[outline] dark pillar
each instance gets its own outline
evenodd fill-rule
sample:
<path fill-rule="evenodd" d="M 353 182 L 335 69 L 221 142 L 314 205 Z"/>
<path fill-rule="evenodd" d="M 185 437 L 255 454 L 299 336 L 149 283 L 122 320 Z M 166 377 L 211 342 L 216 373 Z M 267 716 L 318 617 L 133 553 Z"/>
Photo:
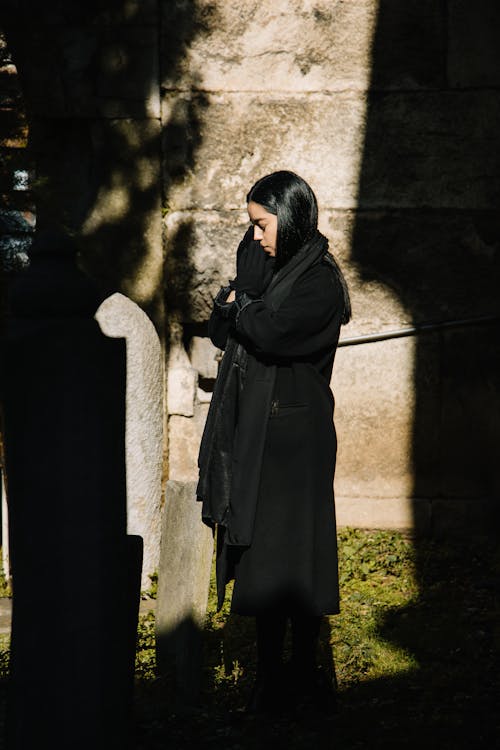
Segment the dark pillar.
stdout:
<path fill-rule="evenodd" d="M 138 610 L 137 565 L 142 551 L 135 546 L 135 564 L 131 564 L 130 543 L 126 534 L 125 437 L 125 399 L 126 365 L 124 340 L 105 338 L 93 316 L 101 300 L 98 292 L 76 266 L 71 246 L 60 238 L 48 235 L 34 240 L 31 267 L 12 280 L 9 291 L 9 316 L 3 340 L 1 368 L 13 586 L 12 649 L 7 721 L 7 745 L 10 750 L 35 748 L 129 748 L 131 704 L 135 651 L 133 646 Z"/>

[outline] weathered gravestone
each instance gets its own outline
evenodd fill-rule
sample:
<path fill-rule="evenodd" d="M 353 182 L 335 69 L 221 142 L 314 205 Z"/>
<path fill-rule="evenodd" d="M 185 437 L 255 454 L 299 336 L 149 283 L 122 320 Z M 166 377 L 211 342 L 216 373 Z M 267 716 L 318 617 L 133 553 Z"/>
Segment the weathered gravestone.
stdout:
<path fill-rule="evenodd" d="M 160 673 L 173 676 L 176 687 L 177 710 L 181 710 L 197 704 L 199 697 L 202 662 L 202 632 L 207 607 L 213 544 L 212 531 L 201 522 L 200 506 L 196 499 L 196 483 L 168 480 L 166 491 L 166 505 L 163 518 L 162 542 L 159 572 L 156 624 L 157 661 Z"/>
<path fill-rule="evenodd" d="M 163 440 L 163 373 L 161 345 L 153 324 L 139 306 L 122 294 L 117 293 L 104 300 L 94 316 L 106 336 L 126 339 L 126 361 L 127 371 L 126 384 L 125 437 L 127 504 L 127 530 L 129 534 L 138 535 L 143 539 L 143 562 L 141 582 L 143 590 L 150 587 L 152 574 L 158 570 L 161 523 Z"/>
<path fill-rule="evenodd" d="M 167 387 L 167 407 L 169 422 L 169 479 L 167 483 L 162 528 L 156 621 L 157 660 L 161 674 L 174 676 L 178 709 L 186 708 L 198 703 L 202 663 L 202 631 L 207 608 L 213 547 L 213 532 L 202 522 L 200 504 L 196 499 L 196 474 L 194 470 L 201 432 L 208 408 L 208 403 L 200 403 L 198 378 L 206 377 L 206 368 L 202 365 L 207 356 L 212 360 L 216 350 L 210 351 L 204 358 L 202 347 L 198 347 L 198 355 L 189 358 L 183 344 L 182 327 L 174 318 L 170 323 L 170 340 Z M 207 374 L 216 374 L 216 365 Z"/>

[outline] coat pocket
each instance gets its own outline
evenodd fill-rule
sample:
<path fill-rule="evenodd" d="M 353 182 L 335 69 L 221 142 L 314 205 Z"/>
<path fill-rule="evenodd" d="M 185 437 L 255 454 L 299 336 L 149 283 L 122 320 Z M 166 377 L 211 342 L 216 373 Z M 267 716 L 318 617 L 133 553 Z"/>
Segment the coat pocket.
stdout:
<path fill-rule="evenodd" d="M 295 411 L 300 411 L 308 408 L 308 404 L 302 403 L 283 403 L 278 400 L 273 400 L 271 404 L 270 418 L 274 418 L 286 415 L 291 414 Z"/>

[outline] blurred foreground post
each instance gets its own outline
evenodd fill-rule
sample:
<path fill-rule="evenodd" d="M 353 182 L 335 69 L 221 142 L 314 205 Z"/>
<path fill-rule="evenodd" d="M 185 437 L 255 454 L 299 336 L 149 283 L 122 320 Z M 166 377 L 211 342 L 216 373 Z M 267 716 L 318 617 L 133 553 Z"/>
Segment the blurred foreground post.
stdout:
<path fill-rule="evenodd" d="M 23 750 L 41 746 L 79 749 L 105 746 L 122 750 L 128 746 L 143 541 L 126 534 L 125 426 L 126 353 L 124 340 L 104 337 L 93 316 L 102 299 L 95 287 L 77 268 L 71 245 L 60 235 L 43 234 L 35 239 L 30 267 L 12 279 L 9 291 L 9 316 L 2 343 L 1 375 L 13 587 L 12 635 L 6 742 L 9 750 Z"/>

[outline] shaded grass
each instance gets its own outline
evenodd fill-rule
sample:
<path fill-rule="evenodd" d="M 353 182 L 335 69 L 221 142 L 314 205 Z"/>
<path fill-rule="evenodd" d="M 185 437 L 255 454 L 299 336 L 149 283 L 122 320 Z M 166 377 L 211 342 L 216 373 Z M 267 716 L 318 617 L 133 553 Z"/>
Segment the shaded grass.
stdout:
<path fill-rule="evenodd" d="M 255 636 L 253 619 L 229 614 L 230 586 L 223 609 L 217 613 L 213 578 L 203 639 L 204 659 L 200 707 L 184 714 L 174 710 L 175 684 L 157 675 L 154 660 L 154 615 L 140 619 L 136 675 L 137 747 L 146 750 L 171 745 L 181 749 L 194 746 L 209 747 L 215 744 L 242 750 L 259 747 L 265 743 L 294 750 L 313 746 L 343 748 L 420 748 L 424 746 L 455 749 L 489 748 L 498 732 L 497 703 L 500 685 L 498 674 L 499 616 L 498 574 L 500 570 L 497 544 L 486 538 L 441 541 L 425 539 L 414 540 L 398 532 L 339 529 L 339 562 L 342 614 L 324 619 L 319 654 L 320 669 L 335 670 L 339 694 L 339 712 L 332 720 L 315 713 L 277 717 L 267 722 L 246 717 L 241 713 L 255 674 Z"/>
<path fill-rule="evenodd" d="M 135 746 L 137 750 L 179 749 L 222 747 L 234 750 L 256 750 L 268 745 L 289 750 L 320 748 L 385 750 L 389 748 L 468 750 L 496 746 L 500 728 L 498 713 L 500 624 L 500 548 L 493 536 L 451 540 L 413 539 L 397 532 L 339 529 L 339 564 L 342 614 L 324 619 L 318 659 L 322 670 L 335 670 L 338 684 L 339 710 L 332 720 L 314 711 L 277 716 L 266 721 L 245 716 L 242 711 L 255 675 L 255 636 L 253 619 L 230 614 L 231 585 L 221 612 L 216 611 L 215 583 L 212 577 L 207 616 L 202 638 L 204 647 L 200 706 L 182 711 L 175 707 L 176 686 L 172 678 L 159 675 L 156 662 L 154 612 L 141 615 L 138 630 L 134 710 Z M 0 684 L 3 689 L 8 670 L 9 636 L 0 636 Z M 156 596 L 156 580 L 152 580 L 151 590 L 143 595 Z"/>

